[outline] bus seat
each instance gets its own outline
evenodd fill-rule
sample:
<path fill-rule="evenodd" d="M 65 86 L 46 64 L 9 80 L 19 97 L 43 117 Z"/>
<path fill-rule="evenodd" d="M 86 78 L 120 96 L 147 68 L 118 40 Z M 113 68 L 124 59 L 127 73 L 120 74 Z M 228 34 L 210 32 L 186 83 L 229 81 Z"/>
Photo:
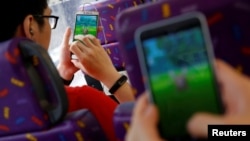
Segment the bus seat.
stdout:
<path fill-rule="evenodd" d="M 56 125 L 52 127 L 39 131 L 32 131 L 16 134 L 10 136 L 6 136 L 0 137 L 0 141 L 28 141 L 26 140 L 33 141 L 40 141 L 38 140 L 45 141 L 81 141 L 85 140 L 92 141 L 108 141 L 104 133 L 100 127 L 94 116 L 86 109 L 83 109 L 69 114 L 65 117 L 63 121 Z"/>
<path fill-rule="evenodd" d="M 102 31 L 99 32 L 97 36 L 98 39 L 100 39 L 102 45 L 110 43 L 116 42 L 117 40 L 115 32 L 116 28 L 114 26 L 114 22 L 116 18 L 117 14 L 118 14 L 124 10 L 129 8 L 132 7 L 136 7 L 139 5 L 143 4 L 145 2 L 142 0 L 127 0 L 123 1 L 111 0 L 101 0 L 103 1 L 98 1 L 87 3 L 83 3 L 83 4 L 79 6 L 78 10 L 81 11 L 98 11 L 99 13 L 99 20 L 98 25 L 101 26 L 102 26 Z"/>
<path fill-rule="evenodd" d="M 130 124 L 132 113 L 132 109 L 134 108 L 135 104 L 135 102 L 127 102 L 119 104 L 115 110 L 113 119 L 114 125 L 116 136 L 119 141 L 123 141 L 125 140 L 125 136 Z"/>
<path fill-rule="evenodd" d="M 0 140 L 3 141 L 49 140 L 58 141 L 78 141 L 82 139 L 91 140 L 107 140 L 105 135 L 95 117 L 86 109 L 77 111 L 73 113 L 67 114 L 68 107 L 68 103 L 62 79 L 60 77 L 56 68 L 46 50 L 33 42 L 25 38 L 14 38 L 0 43 L 0 99 L 0 106 L 1 110 L 0 119 Z"/>
<path fill-rule="evenodd" d="M 124 71 L 125 69 L 125 64 L 123 60 L 120 55 L 119 44 L 118 42 L 115 42 L 111 43 L 103 45 L 103 47 L 106 51 L 110 57 L 112 61 L 113 64 L 118 71 Z"/>

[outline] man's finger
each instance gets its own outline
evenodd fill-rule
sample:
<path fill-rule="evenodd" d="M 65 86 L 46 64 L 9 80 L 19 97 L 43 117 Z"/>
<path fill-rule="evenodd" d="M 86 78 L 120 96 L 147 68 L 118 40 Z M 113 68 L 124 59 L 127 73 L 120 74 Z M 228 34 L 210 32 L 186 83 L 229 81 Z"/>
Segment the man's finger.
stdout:
<path fill-rule="evenodd" d="M 71 34 L 71 28 L 69 27 L 67 27 L 63 37 L 63 39 L 62 43 L 65 45 L 69 44 L 69 42 Z"/>

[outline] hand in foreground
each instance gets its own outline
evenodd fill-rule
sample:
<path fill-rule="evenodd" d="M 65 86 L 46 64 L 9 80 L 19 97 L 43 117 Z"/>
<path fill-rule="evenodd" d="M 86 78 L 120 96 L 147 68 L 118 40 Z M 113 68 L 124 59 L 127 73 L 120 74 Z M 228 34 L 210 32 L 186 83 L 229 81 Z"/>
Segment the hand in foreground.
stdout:
<path fill-rule="evenodd" d="M 225 113 L 221 115 L 215 115 L 207 113 L 198 113 L 194 114 L 189 121 L 187 125 L 188 130 L 190 134 L 194 137 L 199 138 L 207 138 L 208 124 L 250 124 L 250 79 L 246 76 L 237 72 L 230 66 L 224 62 L 217 60 L 216 63 L 216 74 L 221 87 L 221 93 L 222 103 L 225 108 Z M 155 141 L 162 140 L 158 132 L 157 125 L 158 117 L 158 113 L 156 107 L 148 102 L 147 97 L 144 93 L 138 100 L 134 109 L 130 128 L 126 136 L 126 141 Z"/>
<path fill-rule="evenodd" d="M 193 116 L 190 120 L 187 126 L 188 129 L 191 135 L 195 137 L 207 137 L 207 130 L 208 124 L 250 124 L 250 79 L 246 76 L 237 72 L 230 66 L 224 62 L 217 60 L 216 63 L 216 72 L 219 83 L 221 86 L 221 95 L 223 104 L 225 108 L 225 113 L 222 115 L 216 115 L 205 113 L 198 113 Z"/>
<path fill-rule="evenodd" d="M 134 109 L 133 112 L 132 120 L 128 131 L 126 137 L 126 141 L 163 141 L 163 139 L 161 139 L 157 128 L 158 118 L 158 113 L 157 109 L 154 104 L 149 103 L 148 97 L 146 93 L 144 93 L 139 97 Z"/>

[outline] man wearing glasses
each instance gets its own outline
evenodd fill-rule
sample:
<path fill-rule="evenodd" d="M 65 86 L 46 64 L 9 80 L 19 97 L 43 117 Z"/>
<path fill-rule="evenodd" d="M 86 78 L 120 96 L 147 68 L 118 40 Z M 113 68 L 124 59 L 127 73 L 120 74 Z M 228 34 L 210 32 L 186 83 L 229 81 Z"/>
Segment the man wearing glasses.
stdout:
<path fill-rule="evenodd" d="M 38 21 L 40 17 L 41 18 L 48 18 L 49 20 L 49 24 L 50 22 L 51 29 L 55 29 L 56 28 L 59 17 L 57 16 L 52 15 L 48 16 L 44 15 L 34 15 L 35 19 L 36 17 Z"/>
<path fill-rule="evenodd" d="M 51 37 L 51 29 L 55 29 L 59 18 L 57 16 L 51 15 L 52 11 L 48 6 L 47 0 L 9 0 L 5 1 L 2 1 L 0 10 L 1 18 L 3 19 L 0 23 L 0 43 L 11 39 L 15 37 L 25 37 L 37 43 L 47 50 L 48 50 Z M 71 80 L 75 72 L 80 69 L 91 76 L 100 81 L 109 88 L 121 77 L 120 73 L 116 71 L 108 55 L 101 45 L 99 40 L 94 37 L 87 36 L 80 40 L 87 44 L 84 45 L 77 41 L 69 45 L 71 30 L 68 28 L 65 33 L 61 46 L 62 51 L 58 68 L 59 73 L 61 77 L 66 80 Z M 107 136 L 109 141 L 116 141 L 115 134 L 113 127 L 113 113 L 117 105 L 117 103 L 100 91 L 89 86 L 73 87 L 65 86 L 69 103 L 68 111 L 70 112 L 81 109 L 89 109 L 94 116 L 96 117 Z M 121 102 L 134 100 L 132 90 L 128 83 L 124 83 L 113 95 Z M 70 51 L 78 55 L 79 61 L 72 63 Z M 15 12 L 9 12 L 10 8 L 15 10 Z M 8 14 L 5 14 L 7 10 Z"/>

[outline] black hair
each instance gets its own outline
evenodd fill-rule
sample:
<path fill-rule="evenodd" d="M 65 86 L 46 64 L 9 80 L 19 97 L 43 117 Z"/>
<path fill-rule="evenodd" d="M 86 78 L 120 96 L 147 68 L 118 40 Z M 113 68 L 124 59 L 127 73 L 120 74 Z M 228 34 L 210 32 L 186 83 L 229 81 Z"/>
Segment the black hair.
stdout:
<path fill-rule="evenodd" d="M 47 0 L 1 0 L 0 5 L 0 15 L 1 20 L 0 25 L 0 42 L 13 38 L 18 26 L 23 23 L 24 20 L 27 15 L 42 15 L 44 11 L 47 7 L 48 5 Z M 42 18 L 38 18 L 34 17 L 37 22 L 38 22 L 39 26 L 43 26 L 44 22 L 44 19 Z"/>

